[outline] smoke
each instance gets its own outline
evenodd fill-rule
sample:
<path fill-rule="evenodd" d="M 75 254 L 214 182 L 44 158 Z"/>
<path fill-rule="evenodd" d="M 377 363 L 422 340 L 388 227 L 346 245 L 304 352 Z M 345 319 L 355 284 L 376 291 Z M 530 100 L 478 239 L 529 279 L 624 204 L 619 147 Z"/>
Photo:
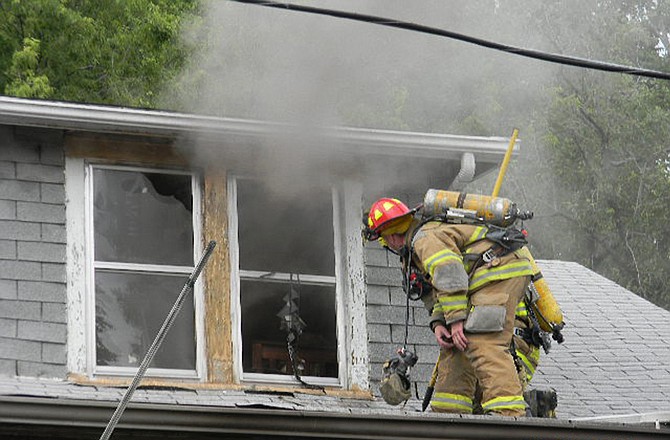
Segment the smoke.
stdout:
<path fill-rule="evenodd" d="M 199 114 L 279 122 L 294 128 L 270 138 L 253 160 L 253 169 L 281 187 L 295 181 L 295 176 L 301 176 L 301 185 L 310 180 L 322 181 L 325 167 L 337 166 L 342 173 L 349 167 L 335 159 L 335 146 L 331 138 L 324 135 L 323 127 L 342 126 L 473 135 L 510 135 L 513 127 L 521 126 L 517 116 L 545 80 L 548 66 L 458 41 L 360 22 L 226 1 L 209 1 L 204 4 L 202 19 L 192 23 L 184 32 L 185 43 L 194 49 L 189 64 L 169 99 L 177 102 L 179 110 Z M 305 4 L 409 21 L 510 44 L 535 43 L 537 38 L 526 34 L 529 28 L 520 25 L 527 17 L 522 8 L 523 2 L 511 2 L 502 9 L 497 1 L 473 2 L 430 0 L 411 2 L 397 0 L 335 1 L 317 0 Z M 221 154 L 204 158 L 208 162 L 227 159 Z M 532 47 L 543 49 L 538 40 Z"/>

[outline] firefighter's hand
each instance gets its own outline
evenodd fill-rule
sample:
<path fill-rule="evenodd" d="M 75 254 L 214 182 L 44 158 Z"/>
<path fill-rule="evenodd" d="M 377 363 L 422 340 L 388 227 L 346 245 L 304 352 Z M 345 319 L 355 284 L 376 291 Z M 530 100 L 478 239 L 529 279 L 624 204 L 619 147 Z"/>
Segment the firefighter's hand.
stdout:
<path fill-rule="evenodd" d="M 457 349 L 463 351 L 466 349 L 468 342 L 467 338 L 465 336 L 463 328 L 464 324 L 464 321 L 458 321 L 453 323 L 452 323 L 450 327 L 452 339 L 453 339 L 453 343 Z"/>
<path fill-rule="evenodd" d="M 442 349 L 450 349 L 454 347 L 454 343 L 453 342 L 452 337 L 447 328 L 441 325 L 437 325 L 434 329 L 434 334 L 438 343 Z"/>

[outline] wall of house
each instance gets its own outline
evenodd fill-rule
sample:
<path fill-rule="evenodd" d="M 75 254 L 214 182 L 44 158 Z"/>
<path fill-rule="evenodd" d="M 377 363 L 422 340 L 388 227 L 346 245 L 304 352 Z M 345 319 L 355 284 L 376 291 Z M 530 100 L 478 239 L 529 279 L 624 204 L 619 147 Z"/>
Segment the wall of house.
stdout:
<path fill-rule="evenodd" d="M 55 130 L 0 126 L 0 375 L 60 378 L 67 377 L 66 357 L 67 319 L 66 308 L 66 246 L 63 131 Z M 406 300 L 402 289 L 398 258 L 374 243 L 365 247 L 367 291 L 367 314 L 371 381 L 375 390 L 381 376 L 382 363 L 404 344 Z M 408 348 L 418 354 L 419 362 L 412 375 L 416 379 L 429 377 L 437 355 L 436 345 L 427 326 L 428 313 L 420 302 L 411 302 L 408 320 Z M 414 189 L 405 184 L 374 190 L 374 195 L 366 194 L 364 205 L 369 206 L 371 199 L 381 194 L 399 197 L 412 206 L 420 202 L 427 188 L 444 186 L 437 182 L 431 182 L 424 178 L 413 181 Z M 426 385 L 420 380 L 419 391 Z"/>
<path fill-rule="evenodd" d="M 66 254 L 64 172 L 64 157 L 61 131 L 0 126 L 0 375 L 65 378 L 66 374 L 66 299 L 65 258 Z"/>

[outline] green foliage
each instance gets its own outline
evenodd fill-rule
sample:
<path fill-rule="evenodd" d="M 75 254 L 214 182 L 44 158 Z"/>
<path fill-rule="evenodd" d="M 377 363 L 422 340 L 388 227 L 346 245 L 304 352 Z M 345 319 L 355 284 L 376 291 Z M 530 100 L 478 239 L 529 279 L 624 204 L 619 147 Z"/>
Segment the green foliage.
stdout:
<path fill-rule="evenodd" d="M 571 217 L 570 227 L 574 230 L 564 235 L 573 239 L 563 241 L 564 254 L 666 308 L 670 307 L 670 297 L 665 283 L 670 277 L 670 240 L 666 233 L 667 229 L 666 219 L 670 216 L 670 183 L 668 179 L 668 140 L 670 135 L 670 82 L 621 75 L 577 71 L 563 74 L 547 117 L 548 125 L 545 140 L 552 168 L 563 193 L 562 210 Z M 604 45 L 588 49 L 604 58 L 614 59 L 623 64 L 635 65 L 641 59 L 661 70 L 670 71 L 668 59 L 659 56 L 655 48 L 659 36 L 648 24 L 649 17 L 657 12 L 655 2 L 636 6 L 633 12 L 626 2 L 593 2 L 594 14 L 602 24 L 579 37 L 587 41 L 606 41 L 608 36 L 615 36 Z"/>
<path fill-rule="evenodd" d="M 25 38 L 23 50 L 15 52 L 12 58 L 12 63 L 8 71 L 8 78 L 10 82 L 5 86 L 5 94 L 27 98 L 49 98 L 53 93 L 53 89 L 49 84 L 49 78 L 45 75 L 40 75 L 37 73 L 39 53 L 39 41 L 32 38 Z"/>
<path fill-rule="evenodd" d="M 186 49 L 179 41 L 181 21 L 197 12 L 196 2 L 188 0 L 177 1 L 165 0 L 14 0 L 2 3 L 0 14 L 0 89 L 10 95 L 72 101 L 147 107 L 155 106 L 161 87 L 177 74 L 185 59 Z M 32 66 L 25 65 L 29 58 Z"/>
<path fill-rule="evenodd" d="M 535 258 L 576 261 L 663 307 L 670 309 L 670 239 L 667 235 L 667 220 L 670 216 L 670 176 L 668 140 L 670 136 L 670 82 L 612 73 L 563 67 L 548 78 L 544 88 L 535 90 L 541 97 L 532 105 L 514 111 L 520 130 L 520 153 L 511 164 L 503 186 L 503 194 L 537 215 L 527 224 Z M 670 72 L 670 56 L 658 51 L 659 40 L 669 48 L 670 6 L 662 2 L 648 1 L 629 2 L 623 1 L 569 0 L 561 3 L 543 4 L 525 9 L 526 23 L 549 42 L 547 51 Z M 494 184 L 490 176 L 468 190 L 489 192 Z M 514 9 L 529 2 L 510 0 L 501 3 L 501 7 Z M 503 102 L 510 97 L 501 92 L 499 99 Z M 514 109 L 513 103 L 509 101 L 505 108 Z"/>

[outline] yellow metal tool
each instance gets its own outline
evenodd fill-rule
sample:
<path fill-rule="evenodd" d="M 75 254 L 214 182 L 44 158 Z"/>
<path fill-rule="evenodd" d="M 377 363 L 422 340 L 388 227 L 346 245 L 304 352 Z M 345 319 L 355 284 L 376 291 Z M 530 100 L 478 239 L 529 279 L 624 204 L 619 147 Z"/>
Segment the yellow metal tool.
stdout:
<path fill-rule="evenodd" d="M 424 413 L 426 409 L 431 401 L 437 379 L 438 375 L 438 370 L 440 361 L 440 357 L 438 354 L 438 358 L 434 367 L 429 384 L 425 392 L 422 404 L 422 410 Z"/>
<path fill-rule="evenodd" d="M 494 187 L 492 195 L 493 197 L 497 197 L 500 191 L 502 184 L 503 179 L 506 173 L 507 168 L 511 159 L 512 154 L 518 135 L 518 129 L 515 128 L 509 143 L 508 148 L 505 155 L 496 181 Z"/>

